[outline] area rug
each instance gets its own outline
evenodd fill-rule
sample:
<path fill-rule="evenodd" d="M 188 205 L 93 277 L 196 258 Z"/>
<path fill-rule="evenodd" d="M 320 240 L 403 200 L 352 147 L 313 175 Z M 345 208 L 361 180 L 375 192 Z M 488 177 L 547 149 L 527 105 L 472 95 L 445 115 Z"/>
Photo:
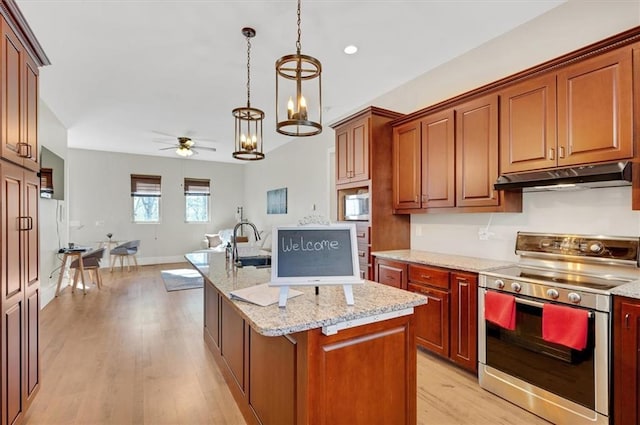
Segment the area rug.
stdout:
<path fill-rule="evenodd" d="M 197 271 L 193 269 L 176 269 L 174 270 L 167 270 L 161 271 L 161 276 L 164 282 L 167 291 L 176 291 L 190 289 L 202 288 L 204 284 L 202 275 Z"/>

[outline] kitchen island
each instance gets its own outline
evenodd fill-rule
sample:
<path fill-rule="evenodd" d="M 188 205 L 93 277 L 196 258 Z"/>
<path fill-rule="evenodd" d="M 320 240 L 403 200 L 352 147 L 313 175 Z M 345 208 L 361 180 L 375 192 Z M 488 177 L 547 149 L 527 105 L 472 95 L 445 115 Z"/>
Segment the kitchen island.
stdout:
<path fill-rule="evenodd" d="M 317 296 L 313 287 L 299 287 L 302 295 L 289 299 L 286 308 L 279 308 L 277 304 L 264 307 L 232 299 L 229 292 L 270 281 L 270 268 L 235 267 L 220 253 L 191 253 L 184 257 L 204 276 L 204 338 L 247 422 L 251 424 L 416 424 L 416 352 L 413 310 L 427 303 L 426 297 L 368 281 L 352 288 L 356 304 L 348 306 L 341 286 L 322 286 Z"/>

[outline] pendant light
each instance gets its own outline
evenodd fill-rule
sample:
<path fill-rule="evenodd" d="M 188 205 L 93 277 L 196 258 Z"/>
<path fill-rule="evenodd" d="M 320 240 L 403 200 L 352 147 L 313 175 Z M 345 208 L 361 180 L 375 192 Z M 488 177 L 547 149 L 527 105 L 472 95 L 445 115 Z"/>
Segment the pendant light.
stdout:
<path fill-rule="evenodd" d="M 276 131 L 282 134 L 298 137 L 317 135 L 322 132 L 321 72 L 321 62 L 313 57 L 301 54 L 301 11 L 301 1 L 297 1 L 297 29 L 296 54 L 288 55 L 282 57 L 276 61 Z"/>
<path fill-rule="evenodd" d="M 251 44 L 250 39 L 257 35 L 253 28 L 246 27 L 242 29 L 242 34 L 246 37 L 247 43 L 247 106 L 236 108 L 232 111 L 235 123 L 235 148 L 232 154 L 234 158 L 242 160 L 260 160 L 264 158 L 263 147 L 263 125 L 264 113 L 261 109 L 252 108 L 250 102 L 250 56 Z"/>

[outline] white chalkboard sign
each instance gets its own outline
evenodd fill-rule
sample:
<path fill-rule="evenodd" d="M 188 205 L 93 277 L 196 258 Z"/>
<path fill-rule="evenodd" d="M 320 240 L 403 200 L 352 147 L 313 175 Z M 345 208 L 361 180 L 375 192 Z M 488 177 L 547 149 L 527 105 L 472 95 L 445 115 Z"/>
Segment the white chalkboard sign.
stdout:
<path fill-rule="evenodd" d="M 271 286 L 281 286 L 285 290 L 280 292 L 286 297 L 286 291 L 289 286 L 298 286 L 345 285 L 345 292 L 348 304 L 353 304 L 353 298 L 350 285 L 364 283 L 359 274 L 359 265 L 357 253 L 357 244 L 355 224 L 351 223 L 340 223 L 340 224 L 305 226 L 274 226 L 272 233 Z M 286 301 L 281 299 L 281 307 Z"/>

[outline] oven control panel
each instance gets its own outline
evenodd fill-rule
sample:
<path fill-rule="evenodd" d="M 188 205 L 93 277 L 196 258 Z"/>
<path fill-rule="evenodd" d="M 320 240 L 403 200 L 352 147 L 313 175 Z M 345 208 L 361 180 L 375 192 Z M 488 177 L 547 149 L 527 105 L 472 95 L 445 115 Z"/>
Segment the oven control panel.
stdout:
<path fill-rule="evenodd" d="M 524 232 L 518 232 L 516 243 L 516 253 L 520 255 L 530 255 L 553 256 L 557 258 L 587 261 L 605 261 L 640 266 L 640 238 L 634 237 L 616 237 L 588 235 L 548 234 Z"/>
<path fill-rule="evenodd" d="M 606 312 L 610 311 L 610 297 L 607 295 L 592 293 L 574 288 L 566 288 L 555 285 L 549 285 L 539 282 L 531 282 L 504 277 L 481 274 L 479 281 L 479 286 L 489 289 L 512 294 L 516 296 L 524 296 L 537 299 L 542 303 L 548 301 L 582 307 Z"/>

